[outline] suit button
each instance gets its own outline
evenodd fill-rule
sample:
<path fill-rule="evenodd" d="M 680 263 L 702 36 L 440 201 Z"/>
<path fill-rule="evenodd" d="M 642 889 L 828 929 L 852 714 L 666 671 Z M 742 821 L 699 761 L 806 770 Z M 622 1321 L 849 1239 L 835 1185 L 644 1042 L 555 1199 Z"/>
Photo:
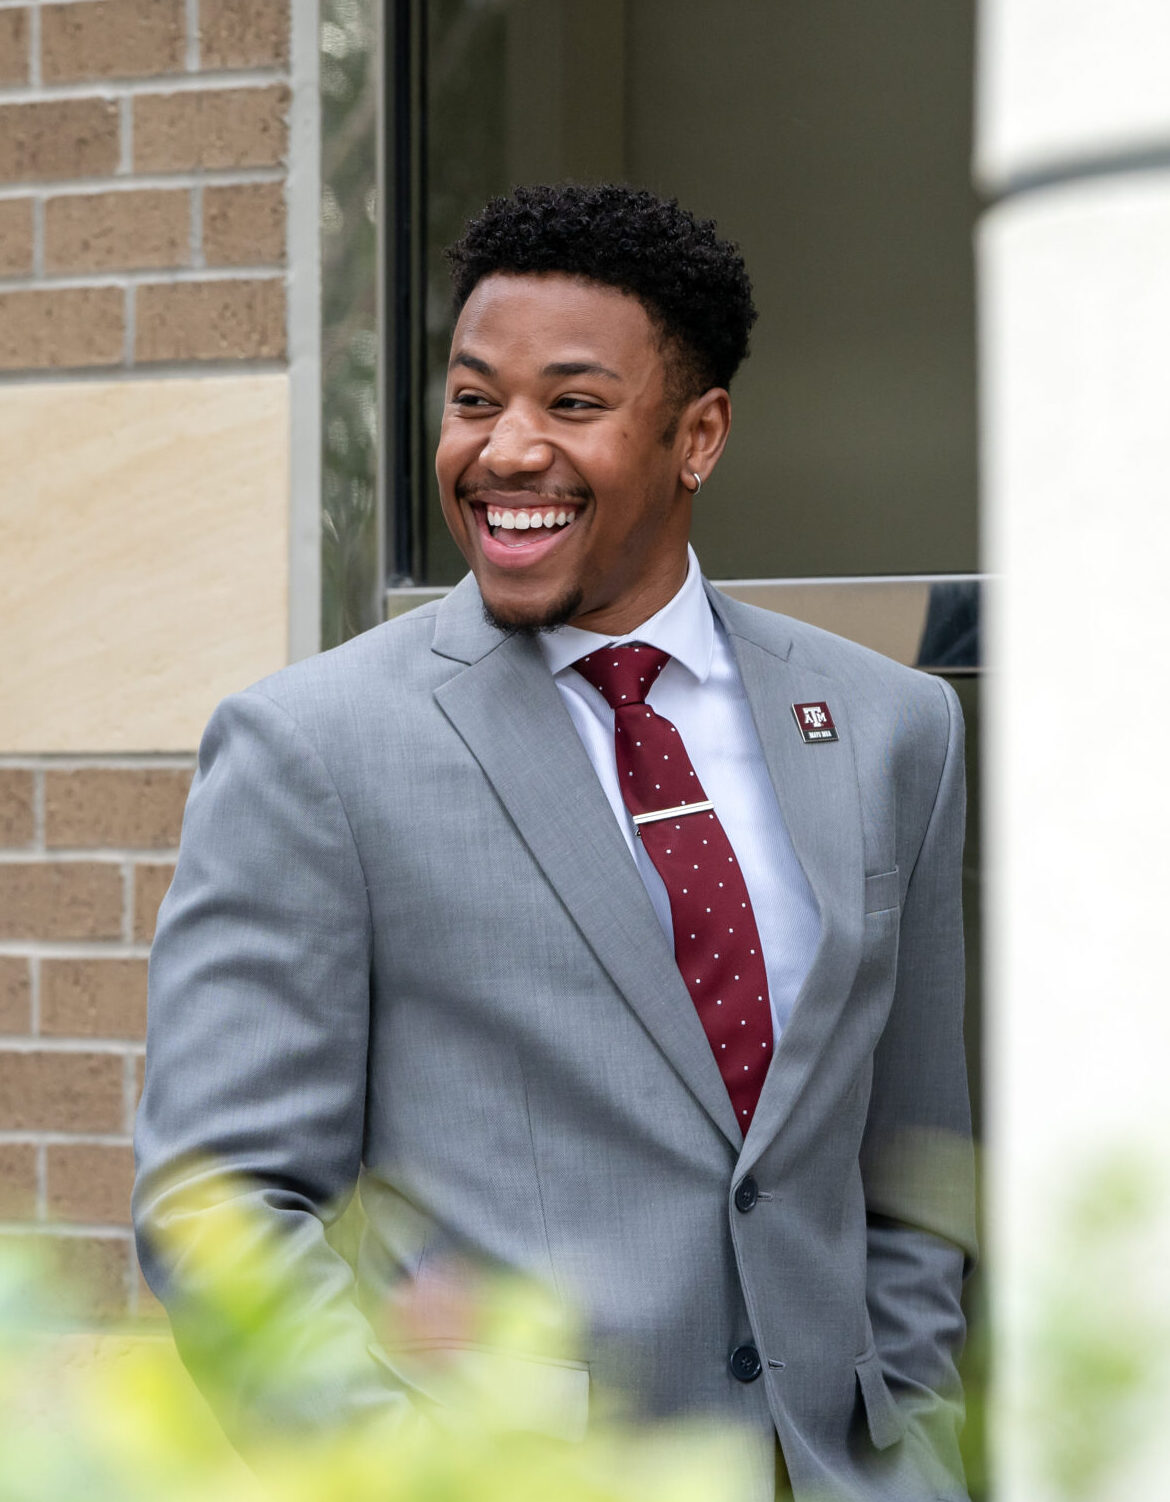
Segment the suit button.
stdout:
<path fill-rule="evenodd" d="M 736 1188 L 734 1195 L 734 1203 L 738 1211 L 742 1213 L 750 1212 L 756 1206 L 759 1196 L 758 1184 L 751 1175 L 747 1175 L 740 1182 Z"/>
<path fill-rule="evenodd" d="M 732 1375 L 741 1383 L 750 1383 L 758 1378 L 762 1370 L 762 1361 L 754 1345 L 746 1344 L 738 1347 L 732 1352 L 729 1361 L 729 1367 Z"/>

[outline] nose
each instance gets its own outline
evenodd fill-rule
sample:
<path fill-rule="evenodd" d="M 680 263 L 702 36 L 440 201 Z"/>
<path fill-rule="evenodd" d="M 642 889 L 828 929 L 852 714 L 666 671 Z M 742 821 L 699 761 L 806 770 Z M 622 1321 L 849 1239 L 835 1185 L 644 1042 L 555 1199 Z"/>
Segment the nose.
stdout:
<path fill-rule="evenodd" d="M 480 454 L 481 462 L 494 474 L 501 476 L 544 471 L 553 460 L 553 447 L 544 428 L 542 411 L 527 406 L 513 405 L 504 409 L 497 418 Z"/>

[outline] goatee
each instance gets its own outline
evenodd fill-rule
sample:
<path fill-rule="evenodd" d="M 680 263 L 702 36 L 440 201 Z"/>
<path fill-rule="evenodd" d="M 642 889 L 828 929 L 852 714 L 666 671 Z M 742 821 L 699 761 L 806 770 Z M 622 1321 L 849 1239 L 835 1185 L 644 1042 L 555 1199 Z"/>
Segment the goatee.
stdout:
<path fill-rule="evenodd" d="M 570 622 L 579 614 L 583 600 L 583 591 L 576 587 L 559 600 L 541 610 L 526 611 L 517 608 L 498 612 L 486 599 L 482 600 L 484 617 L 489 625 L 509 635 L 533 638 L 554 631 Z"/>

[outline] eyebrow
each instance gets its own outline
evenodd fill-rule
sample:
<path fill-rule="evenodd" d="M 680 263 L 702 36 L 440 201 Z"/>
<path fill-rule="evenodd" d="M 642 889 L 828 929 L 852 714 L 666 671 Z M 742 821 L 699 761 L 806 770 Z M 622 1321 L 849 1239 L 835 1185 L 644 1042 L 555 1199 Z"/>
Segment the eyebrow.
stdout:
<path fill-rule="evenodd" d="M 596 375 L 615 381 L 623 379 L 618 373 L 600 364 L 586 361 L 568 361 L 548 363 L 540 372 L 543 377 L 563 378 L 584 375 Z M 460 351 L 452 356 L 450 368 L 463 367 L 489 378 L 496 376 L 496 370 L 485 361 L 466 352 Z"/>
<path fill-rule="evenodd" d="M 556 377 L 569 377 L 581 375 L 597 375 L 617 381 L 621 380 L 620 375 L 612 370 L 597 363 L 580 361 L 572 362 L 556 362 L 545 366 L 541 375 Z"/>
<path fill-rule="evenodd" d="M 461 365 L 487 377 L 492 377 L 497 372 L 486 362 L 463 351 L 453 355 L 450 364 L 451 369 Z"/>

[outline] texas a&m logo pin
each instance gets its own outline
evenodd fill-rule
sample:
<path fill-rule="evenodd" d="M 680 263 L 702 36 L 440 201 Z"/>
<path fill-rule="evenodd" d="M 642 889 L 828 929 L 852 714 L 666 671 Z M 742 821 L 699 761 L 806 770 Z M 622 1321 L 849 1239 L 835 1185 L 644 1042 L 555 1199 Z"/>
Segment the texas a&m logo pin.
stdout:
<path fill-rule="evenodd" d="M 826 702 L 795 704 L 791 706 L 798 728 L 805 743 L 816 743 L 836 741 L 840 738 Z"/>

